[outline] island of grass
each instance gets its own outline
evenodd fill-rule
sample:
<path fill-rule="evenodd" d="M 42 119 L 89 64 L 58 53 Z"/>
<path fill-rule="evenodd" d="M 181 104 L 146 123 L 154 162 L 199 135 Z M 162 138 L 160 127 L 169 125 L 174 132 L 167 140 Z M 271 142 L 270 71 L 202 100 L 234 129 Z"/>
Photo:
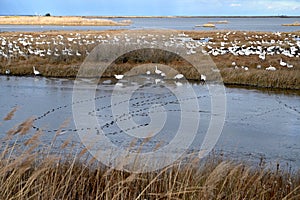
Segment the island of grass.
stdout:
<path fill-rule="evenodd" d="M 288 24 L 282 24 L 282 26 L 300 26 L 300 22 L 296 21 L 296 22 Z"/>
<path fill-rule="evenodd" d="M 5 25 L 48 25 L 69 26 L 125 26 L 131 24 L 131 20 L 125 20 L 118 22 L 112 20 L 106 19 L 94 18 L 90 18 L 78 16 L 0 16 L 0 24 Z"/>

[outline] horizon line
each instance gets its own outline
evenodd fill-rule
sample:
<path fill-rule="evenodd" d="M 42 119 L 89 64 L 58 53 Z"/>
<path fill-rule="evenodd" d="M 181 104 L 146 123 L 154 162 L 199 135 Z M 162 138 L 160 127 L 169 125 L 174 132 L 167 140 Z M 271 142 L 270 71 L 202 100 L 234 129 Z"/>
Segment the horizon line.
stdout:
<path fill-rule="evenodd" d="M 50 12 L 48 12 L 51 16 L 58 17 L 68 16 L 87 17 L 107 18 L 177 18 L 175 17 L 182 18 L 239 18 L 237 17 L 245 18 L 249 17 L 250 18 L 265 18 L 269 17 L 284 18 L 300 18 L 300 15 L 53 15 L 52 16 Z M 18 15 L 12 14 L 0 14 L 0 16 L 45 16 L 46 13 L 44 15 L 28 14 L 16 14 Z"/>

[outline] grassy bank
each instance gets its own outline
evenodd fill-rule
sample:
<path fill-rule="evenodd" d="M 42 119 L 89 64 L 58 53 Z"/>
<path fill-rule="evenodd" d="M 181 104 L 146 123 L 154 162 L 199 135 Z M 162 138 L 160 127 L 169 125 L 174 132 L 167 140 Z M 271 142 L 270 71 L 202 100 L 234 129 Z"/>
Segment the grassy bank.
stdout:
<path fill-rule="evenodd" d="M 219 70 L 225 84 L 240 85 L 246 85 L 258 87 L 265 87 L 287 89 L 300 89 L 300 51 L 299 42 L 295 39 L 300 37 L 300 32 L 288 33 L 252 32 L 230 31 L 188 31 L 183 33 L 182 31 L 166 31 L 157 33 L 146 31 L 135 31 L 134 35 L 135 39 L 129 38 L 129 32 L 124 30 L 116 31 L 55 31 L 36 33 L 0 33 L 0 39 L 2 39 L 2 57 L 0 54 L 0 73 L 4 75 L 7 69 L 11 75 L 33 75 L 32 66 L 36 66 L 43 76 L 64 77 L 74 77 L 76 76 L 80 66 L 88 55 L 98 44 L 111 43 L 118 45 L 119 40 L 123 37 L 131 43 L 137 41 L 150 43 L 164 33 L 164 38 L 171 39 L 174 44 L 182 42 L 175 39 L 183 36 L 193 38 L 195 43 L 204 39 L 209 38 L 209 42 L 204 43 L 200 43 L 204 53 L 208 54 Z M 140 53 L 132 52 L 113 63 L 112 68 L 104 73 L 104 77 L 113 77 L 114 74 L 124 73 L 134 67 L 144 63 L 157 63 L 171 65 L 188 79 L 199 79 L 199 75 L 197 71 L 191 69 L 191 65 L 184 60 L 173 55 L 164 52 L 148 53 Z M 223 49 L 228 49 L 235 48 L 245 51 L 256 49 L 255 54 L 247 55 L 235 55 L 231 53 L 222 53 Z M 279 63 L 283 61 L 293 67 L 283 66 Z M 267 68 L 271 66 L 277 69 L 274 71 L 268 71 Z M 264 59 L 260 58 L 258 54 L 264 52 Z M 205 72 L 209 80 L 209 73 L 206 69 Z M 188 41 L 185 45 L 191 45 Z M 214 67 L 206 66 L 209 69 Z M 213 55 L 215 51 L 218 55 Z M 290 55 L 291 51 L 295 55 Z"/>
<path fill-rule="evenodd" d="M 93 19 L 81 17 L 73 16 L 0 16 L 0 24 L 5 25 L 48 25 L 69 26 L 118 26 L 127 25 L 131 22 L 127 20 L 122 22 L 117 22 L 112 20 L 102 19 L 96 18 L 98 19 Z"/>
<path fill-rule="evenodd" d="M 39 131 L 33 134 L 28 133 L 33 123 L 31 118 L 10 130 L 1 141 L 2 145 L 0 155 L 0 199 L 190 199 L 214 199 L 219 200 L 233 199 L 237 200 L 248 199 L 300 199 L 300 173 L 277 165 L 272 169 L 261 164 L 257 166 L 252 166 L 238 162 L 234 162 L 212 153 L 205 161 L 200 161 L 194 157 L 187 161 L 177 162 L 172 165 L 153 172 L 133 173 L 111 169 L 102 165 L 94 159 L 88 156 L 86 148 L 79 151 L 68 139 L 61 143 L 56 142 L 61 135 L 59 130 L 54 134 L 51 143 L 47 144 L 42 143 L 40 138 L 44 133 Z M 3 119 L 7 121 L 12 119 L 16 108 Z"/>

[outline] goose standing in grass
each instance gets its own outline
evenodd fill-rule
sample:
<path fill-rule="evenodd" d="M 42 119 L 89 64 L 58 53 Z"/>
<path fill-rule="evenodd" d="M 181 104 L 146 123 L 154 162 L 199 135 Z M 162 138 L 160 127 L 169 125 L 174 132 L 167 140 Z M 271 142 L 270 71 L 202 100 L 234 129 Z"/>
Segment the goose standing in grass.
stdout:
<path fill-rule="evenodd" d="M 276 71 L 276 68 L 270 65 L 267 69 L 266 67 L 266 70 L 271 71 Z"/>
<path fill-rule="evenodd" d="M 34 68 L 36 67 L 34 65 L 33 67 L 33 72 L 35 76 L 40 75 L 40 72 Z"/>
<path fill-rule="evenodd" d="M 180 79 L 184 77 L 184 75 L 182 74 L 178 74 L 173 78 L 176 79 Z"/>
<path fill-rule="evenodd" d="M 125 76 L 123 75 L 114 75 L 116 79 L 120 80 L 121 79 Z"/>
<path fill-rule="evenodd" d="M 257 69 L 261 69 L 261 65 L 257 65 Z"/>
<path fill-rule="evenodd" d="M 280 60 L 280 65 L 282 66 L 286 66 L 288 64 L 281 59 Z"/>
<path fill-rule="evenodd" d="M 156 67 L 158 66 L 155 66 L 155 73 L 157 74 L 161 74 L 163 72 Z"/>
<path fill-rule="evenodd" d="M 261 53 L 259 56 L 260 59 L 265 60 L 266 58 L 266 53 Z"/>
<path fill-rule="evenodd" d="M 80 54 L 78 50 L 76 52 L 76 56 L 81 56 L 81 52 Z"/>

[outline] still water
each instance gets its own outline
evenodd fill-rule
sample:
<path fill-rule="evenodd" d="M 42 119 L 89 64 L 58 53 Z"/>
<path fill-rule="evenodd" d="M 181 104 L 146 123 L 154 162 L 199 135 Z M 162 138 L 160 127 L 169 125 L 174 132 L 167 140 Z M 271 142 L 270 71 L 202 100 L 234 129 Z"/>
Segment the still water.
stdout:
<path fill-rule="evenodd" d="M 187 30 L 229 30 L 252 31 L 267 31 L 274 32 L 278 31 L 283 32 L 300 31 L 300 26 L 280 26 L 283 24 L 288 24 L 293 23 L 296 21 L 300 21 L 300 18 L 114 18 L 113 21 L 131 20 L 132 24 L 129 26 L 43 26 L 21 25 L 0 25 L 0 31 L 30 31 L 34 32 L 38 31 L 61 30 L 100 30 L 123 29 L 138 29 L 149 28 L 164 29 Z M 228 20 L 228 24 L 216 24 L 216 28 L 210 29 L 212 28 L 194 27 L 197 25 L 201 25 L 213 21 L 223 21 Z"/>
<path fill-rule="evenodd" d="M 199 127 L 196 136 L 188 149 L 192 151 L 199 150 L 212 115 L 216 114 L 211 111 L 211 103 L 210 94 L 205 84 L 183 82 L 179 84 L 172 81 L 155 84 L 154 79 L 142 78 L 132 81 L 120 80 L 116 86 L 116 80 L 101 80 L 97 85 L 94 98 L 74 102 L 73 97 L 74 80 L 38 77 L 13 77 L 0 76 L 0 116 L 2 120 L 10 110 L 18 105 L 18 109 L 13 119 L 9 121 L 2 121 L 0 127 L 0 136 L 3 137 L 8 130 L 25 119 L 34 116 L 35 120 L 32 132 L 43 129 L 43 139 L 46 143 L 51 141 L 55 133 L 65 120 L 69 120 L 69 124 L 63 128 L 64 134 L 57 139 L 64 140 L 71 137 L 74 143 L 79 143 L 78 130 L 74 123 L 73 105 L 79 105 L 91 100 L 95 107 L 90 110 L 86 110 L 86 114 L 96 117 L 106 136 L 117 146 L 126 148 L 132 142 L 132 137 L 127 135 L 125 131 L 137 130 L 151 124 L 150 114 L 166 113 L 166 120 L 161 129 L 149 142 L 145 147 L 144 151 L 149 151 L 160 142 L 162 146 L 167 144 L 168 140 L 172 140 L 180 122 L 181 108 L 179 104 L 189 98 L 178 99 L 171 91 L 177 87 L 193 88 L 199 108 L 184 111 L 185 114 L 200 113 Z M 222 151 L 226 155 L 234 159 L 241 159 L 252 162 L 259 162 L 260 158 L 264 158 L 268 162 L 280 162 L 300 166 L 300 96 L 299 91 L 260 90 L 248 88 L 234 88 L 226 87 L 226 115 L 223 129 L 215 147 L 215 151 Z M 123 93 L 130 96 L 128 101 L 118 99 L 112 100 L 113 93 L 119 87 L 125 89 L 132 85 L 136 88 L 134 92 Z M 117 105 L 121 108 L 128 108 L 128 113 L 123 115 L 112 112 L 112 108 Z M 87 79 L 82 79 L 83 84 L 95 84 L 99 80 Z M 96 134 L 100 131 L 91 126 L 87 133 Z M 124 122 L 127 130 L 120 128 L 120 122 Z M 135 126 L 129 123 L 131 119 L 135 122 Z"/>

